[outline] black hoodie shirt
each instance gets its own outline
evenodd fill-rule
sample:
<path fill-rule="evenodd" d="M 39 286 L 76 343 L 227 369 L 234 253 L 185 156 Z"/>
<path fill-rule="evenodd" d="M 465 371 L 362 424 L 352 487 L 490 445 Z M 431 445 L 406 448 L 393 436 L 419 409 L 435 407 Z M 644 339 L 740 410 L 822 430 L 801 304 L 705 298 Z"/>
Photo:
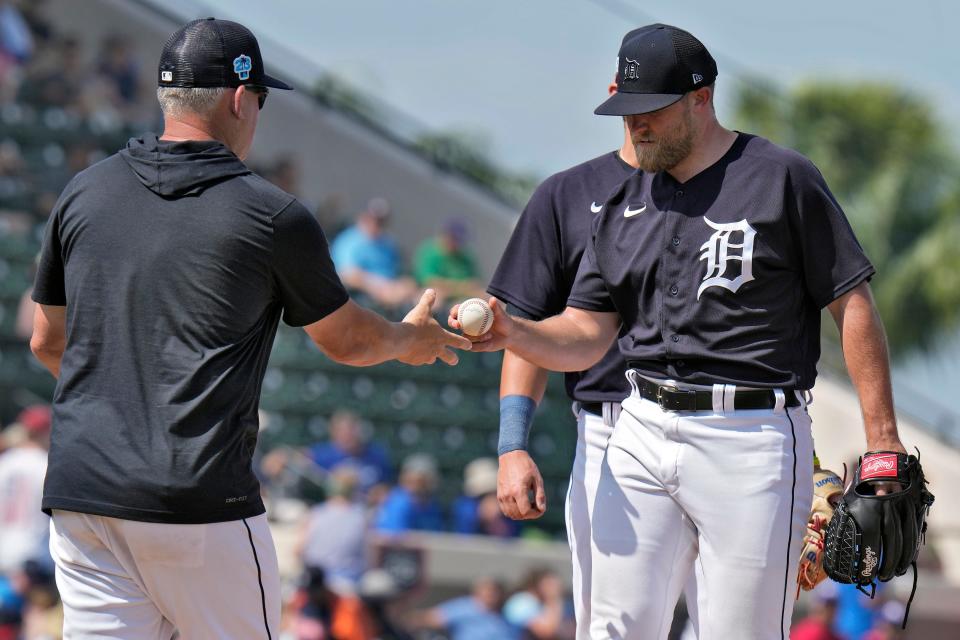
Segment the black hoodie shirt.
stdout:
<path fill-rule="evenodd" d="M 48 222 L 33 298 L 37 303 L 66 307 L 66 347 L 53 403 L 54 427 L 43 501 L 43 510 L 61 509 L 135 520 L 175 523 L 207 523 L 245 518 L 264 512 L 251 462 L 259 428 L 257 414 L 261 385 L 278 322 L 301 326 L 317 321 L 340 307 L 349 299 L 332 266 L 324 233 L 309 212 L 293 197 L 254 174 L 222 144 L 214 141 L 162 142 L 152 135 L 129 141 L 127 148 L 75 176 L 61 195 Z"/>

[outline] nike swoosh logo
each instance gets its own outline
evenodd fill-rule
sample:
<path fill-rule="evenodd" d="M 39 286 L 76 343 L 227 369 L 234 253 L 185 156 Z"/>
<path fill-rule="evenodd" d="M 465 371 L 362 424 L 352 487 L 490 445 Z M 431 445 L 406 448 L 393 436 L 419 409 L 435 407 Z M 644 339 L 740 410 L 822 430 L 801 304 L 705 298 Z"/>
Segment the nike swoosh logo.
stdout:
<path fill-rule="evenodd" d="M 631 209 L 631 206 L 629 205 L 624 209 L 623 216 L 626 218 L 632 217 L 639 214 L 644 212 L 647 208 L 647 204 L 643 202 L 643 205 L 636 209 Z"/>
<path fill-rule="evenodd" d="M 598 205 L 597 203 L 593 202 L 592 202 L 590 206 L 590 208 L 591 212 L 595 214 L 600 212 L 602 209 L 603 205 L 602 203 Z"/>

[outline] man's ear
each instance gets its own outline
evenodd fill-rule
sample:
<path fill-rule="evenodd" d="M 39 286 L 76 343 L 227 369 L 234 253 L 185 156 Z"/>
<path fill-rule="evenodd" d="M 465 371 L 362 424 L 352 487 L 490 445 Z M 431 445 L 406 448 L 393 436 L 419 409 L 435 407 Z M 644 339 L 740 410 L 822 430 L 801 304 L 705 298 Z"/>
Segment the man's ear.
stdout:
<path fill-rule="evenodd" d="M 230 107 L 231 111 L 237 118 L 243 120 L 246 116 L 246 110 L 244 106 L 244 95 L 246 91 L 245 86 L 241 85 L 236 88 L 231 97 L 230 102 Z"/>
<path fill-rule="evenodd" d="M 697 89 L 693 92 L 694 106 L 699 107 L 709 105 L 712 99 L 713 91 L 713 86 L 705 86 Z"/>

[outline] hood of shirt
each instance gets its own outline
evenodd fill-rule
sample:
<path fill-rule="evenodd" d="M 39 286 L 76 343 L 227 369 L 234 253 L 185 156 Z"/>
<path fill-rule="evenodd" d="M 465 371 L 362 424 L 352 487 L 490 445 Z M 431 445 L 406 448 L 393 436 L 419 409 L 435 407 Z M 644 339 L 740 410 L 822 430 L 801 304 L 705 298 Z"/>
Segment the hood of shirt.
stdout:
<path fill-rule="evenodd" d="M 196 196 L 208 188 L 228 178 L 252 173 L 241 160 L 220 141 L 182 141 L 176 142 L 160 141 L 155 134 L 148 134 L 140 138 L 130 138 L 126 148 L 120 151 L 120 155 L 145 187 L 164 197 Z"/>

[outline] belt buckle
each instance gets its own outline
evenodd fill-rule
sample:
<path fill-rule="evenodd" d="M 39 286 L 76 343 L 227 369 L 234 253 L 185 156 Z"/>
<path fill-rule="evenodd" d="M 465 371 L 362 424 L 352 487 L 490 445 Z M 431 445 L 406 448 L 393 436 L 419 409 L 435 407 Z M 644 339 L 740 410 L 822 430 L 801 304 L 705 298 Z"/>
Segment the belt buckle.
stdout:
<path fill-rule="evenodd" d="M 659 406 L 663 410 L 673 411 L 682 410 L 696 410 L 696 405 L 695 399 L 696 395 L 696 390 L 683 390 L 674 384 L 657 385 L 656 400 Z M 681 395 L 686 398 L 693 397 L 694 399 L 693 405 L 689 408 L 681 407 L 679 399 L 676 397 Z M 667 393 L 675 397 L 673 407 L 666 404 L 672 399 L 664 394 Z"/>

